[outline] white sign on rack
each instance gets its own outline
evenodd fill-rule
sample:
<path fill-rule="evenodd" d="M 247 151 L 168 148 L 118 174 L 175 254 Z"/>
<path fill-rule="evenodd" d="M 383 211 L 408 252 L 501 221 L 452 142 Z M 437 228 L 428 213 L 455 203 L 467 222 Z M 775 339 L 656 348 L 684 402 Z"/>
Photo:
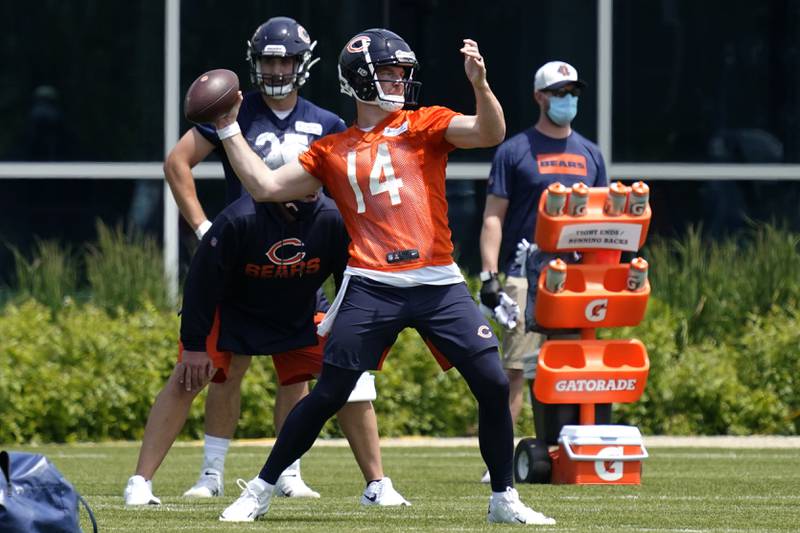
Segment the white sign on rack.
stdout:
<path fill-rule="evenodd" d="M 563 227 L 557 243 L 557 249 L 562 250 L 585 249 L 595 248 L 600 249 L 610 249 L 626 251 L 638 251 L 642 228 L 640 224 L 620 223 L 585 223 L 583 224 L 571 224 Z"/>

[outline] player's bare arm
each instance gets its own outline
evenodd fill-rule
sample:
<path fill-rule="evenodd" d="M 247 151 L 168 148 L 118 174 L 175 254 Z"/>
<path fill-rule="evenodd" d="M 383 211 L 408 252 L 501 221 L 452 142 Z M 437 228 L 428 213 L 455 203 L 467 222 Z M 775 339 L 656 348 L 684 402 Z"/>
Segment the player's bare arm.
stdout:
<path fill-rule="evenodd" d="M 286 202 L 314 194 L 322 187 L 322 183 L 309 173 L 296 161 L 287 164 L 274 171 L 270 170 L 262 160 L 250 147 L 243 136 L 239 133 L 222 139 L 222 143 L 232 167 L 244 186 L 257 202 Z M 215 121 L 215 125 L 218 131 L 234 124 L 242 101 L 240 92 L 237 102 L 230 111 Z"/>
<path fill-rule="evenodd" d="M 168 155 L 164 163 L 164 173 L 182 216 L 195 231 L 207 218 L 199 201 L 192 172 L 192 168 L 205 159 L 215 147 L 194 128 L 190 128 L 181 138 Z"/>
<path fill-rule="evenodd" d="M 480 248 L 482 264 L 482 270 L 486 272 L 498 272 L 498 259 L 502 238 L 502 227 L 509 203 L 508 199 L 489 194 L 487 197 L 483 218 L 483 223 L 480 238 Z"/>
<path fill-rule="evenodd" d="M 489 86 L 486 75 L 486 68 L 484 60 L 479 50 L 477 42 L 471 39 L 464 39 L 464 45 L 460 51 L 464 57 L 465 74 L 473 87 L 476 101 L 476 115 L 469 115 L 457 116 L 452 119 L 445 135 L 446 140 L 455 146 L 461 148 L 474 148 L 494 146 L 502 142 L 505 136 L 505 122 L 502 107 Z"/>

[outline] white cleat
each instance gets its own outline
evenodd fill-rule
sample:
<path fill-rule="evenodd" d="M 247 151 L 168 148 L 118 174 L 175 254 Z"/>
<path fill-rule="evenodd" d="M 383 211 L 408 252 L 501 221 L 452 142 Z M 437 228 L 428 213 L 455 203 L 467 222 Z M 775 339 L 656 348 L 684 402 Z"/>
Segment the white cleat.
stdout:
<path fill-rule="evenodd" d="M 361 497 L 361 504 L 365 506 L 410 506 L 411 504 L 398 492 L 394 488 L 390 478 L 385 477 L 380 480 L 369 483 Z"/>
<path fill-rule="evenodd" d="M 491 479 L 490 474 L 488 470 L 486 470 L 481 479 L 480 482 L 484 484 L 487 484 L 491 483 Z"/>
<path fill-rule="evenodd" d="M 210 498 L 223 496 L 224 492 L 223 479 L 222 473 L 218 470 L 214 469 L 206 469 L 201 472 L 199 479 L 195 484 L 182 495 L 188 498 Z"/>
<path fill-rule="evenodd" d="M 160 499 L 154 496 L 152 492 L 152 482 L 145 480 L 141 475 L 133 475 L 128 481 L 124 493 L 125 505 L 131 506 L 160 505 L 161 503 Z"/>
<path fill-rule="evenodd" d="M 541 513 L 537 512 L 523 504 L 519 498 L 518 492 L 513 487 L 507 487 L 505 492 L 498 495 L 493 494 L 490 499 L 487 518 L 489 523 L 509 523 L 541 525 L 553 525 L 557 522 L 552 518 L 546 516 Z"/>
<path fill-rule="evenodd" d="M 298 472 L 290 474 L 282 474 L 275 483 L 275 495 L 279 497 L 302 498 L 320 498 L 320 494 L 307 486 Z"/>
<path fill-rule="evenodd" d="M 272 487 L 259 478 L 255 478 L 248 483 L 242 479 L 237 479 L 237 485 L 242 488 L 242 492 L 238 499 L 225 509 L 219 516 L 219 521 L 230 522 L 252 522 L 266 514 L 268 510 L 272 493 Z"/>

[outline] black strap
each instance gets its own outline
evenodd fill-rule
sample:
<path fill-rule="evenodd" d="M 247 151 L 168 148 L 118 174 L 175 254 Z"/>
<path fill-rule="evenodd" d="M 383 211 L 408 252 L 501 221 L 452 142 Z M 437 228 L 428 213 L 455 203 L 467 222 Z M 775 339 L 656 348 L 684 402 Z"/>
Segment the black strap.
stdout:
<path fill-rule="evenodd" d="M 5 477 L 7 485 L 10 487 L 11 483 L 10 474 L 10 458 L 8 452 L 4 450 L 0 452 L 0 469 L 3 473 Z"/>
<path fill-rule="evenodd" d="M 79 502 L 83 505 L 87 512 L 92 523 L 94 533 L 98 533 L 98 529 L 95 517 L 91 509 L 85 499 L 79 494 L 78 495 Z"/>

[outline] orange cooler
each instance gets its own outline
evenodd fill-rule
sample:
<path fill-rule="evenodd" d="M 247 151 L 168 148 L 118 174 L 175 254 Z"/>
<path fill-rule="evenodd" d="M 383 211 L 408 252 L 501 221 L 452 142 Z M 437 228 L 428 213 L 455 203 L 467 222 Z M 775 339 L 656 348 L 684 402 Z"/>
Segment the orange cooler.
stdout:
<path fill-rule="evenodd" d="M 648 453 L 643 443 L 641 434 L 636 426 L 616 425 L 568 425 L 563 427 L 560 433 L 558 450 L 552 453 L 553 459 L 552 484 L 641 484 L 642 461 L 648 457 Z"/>

